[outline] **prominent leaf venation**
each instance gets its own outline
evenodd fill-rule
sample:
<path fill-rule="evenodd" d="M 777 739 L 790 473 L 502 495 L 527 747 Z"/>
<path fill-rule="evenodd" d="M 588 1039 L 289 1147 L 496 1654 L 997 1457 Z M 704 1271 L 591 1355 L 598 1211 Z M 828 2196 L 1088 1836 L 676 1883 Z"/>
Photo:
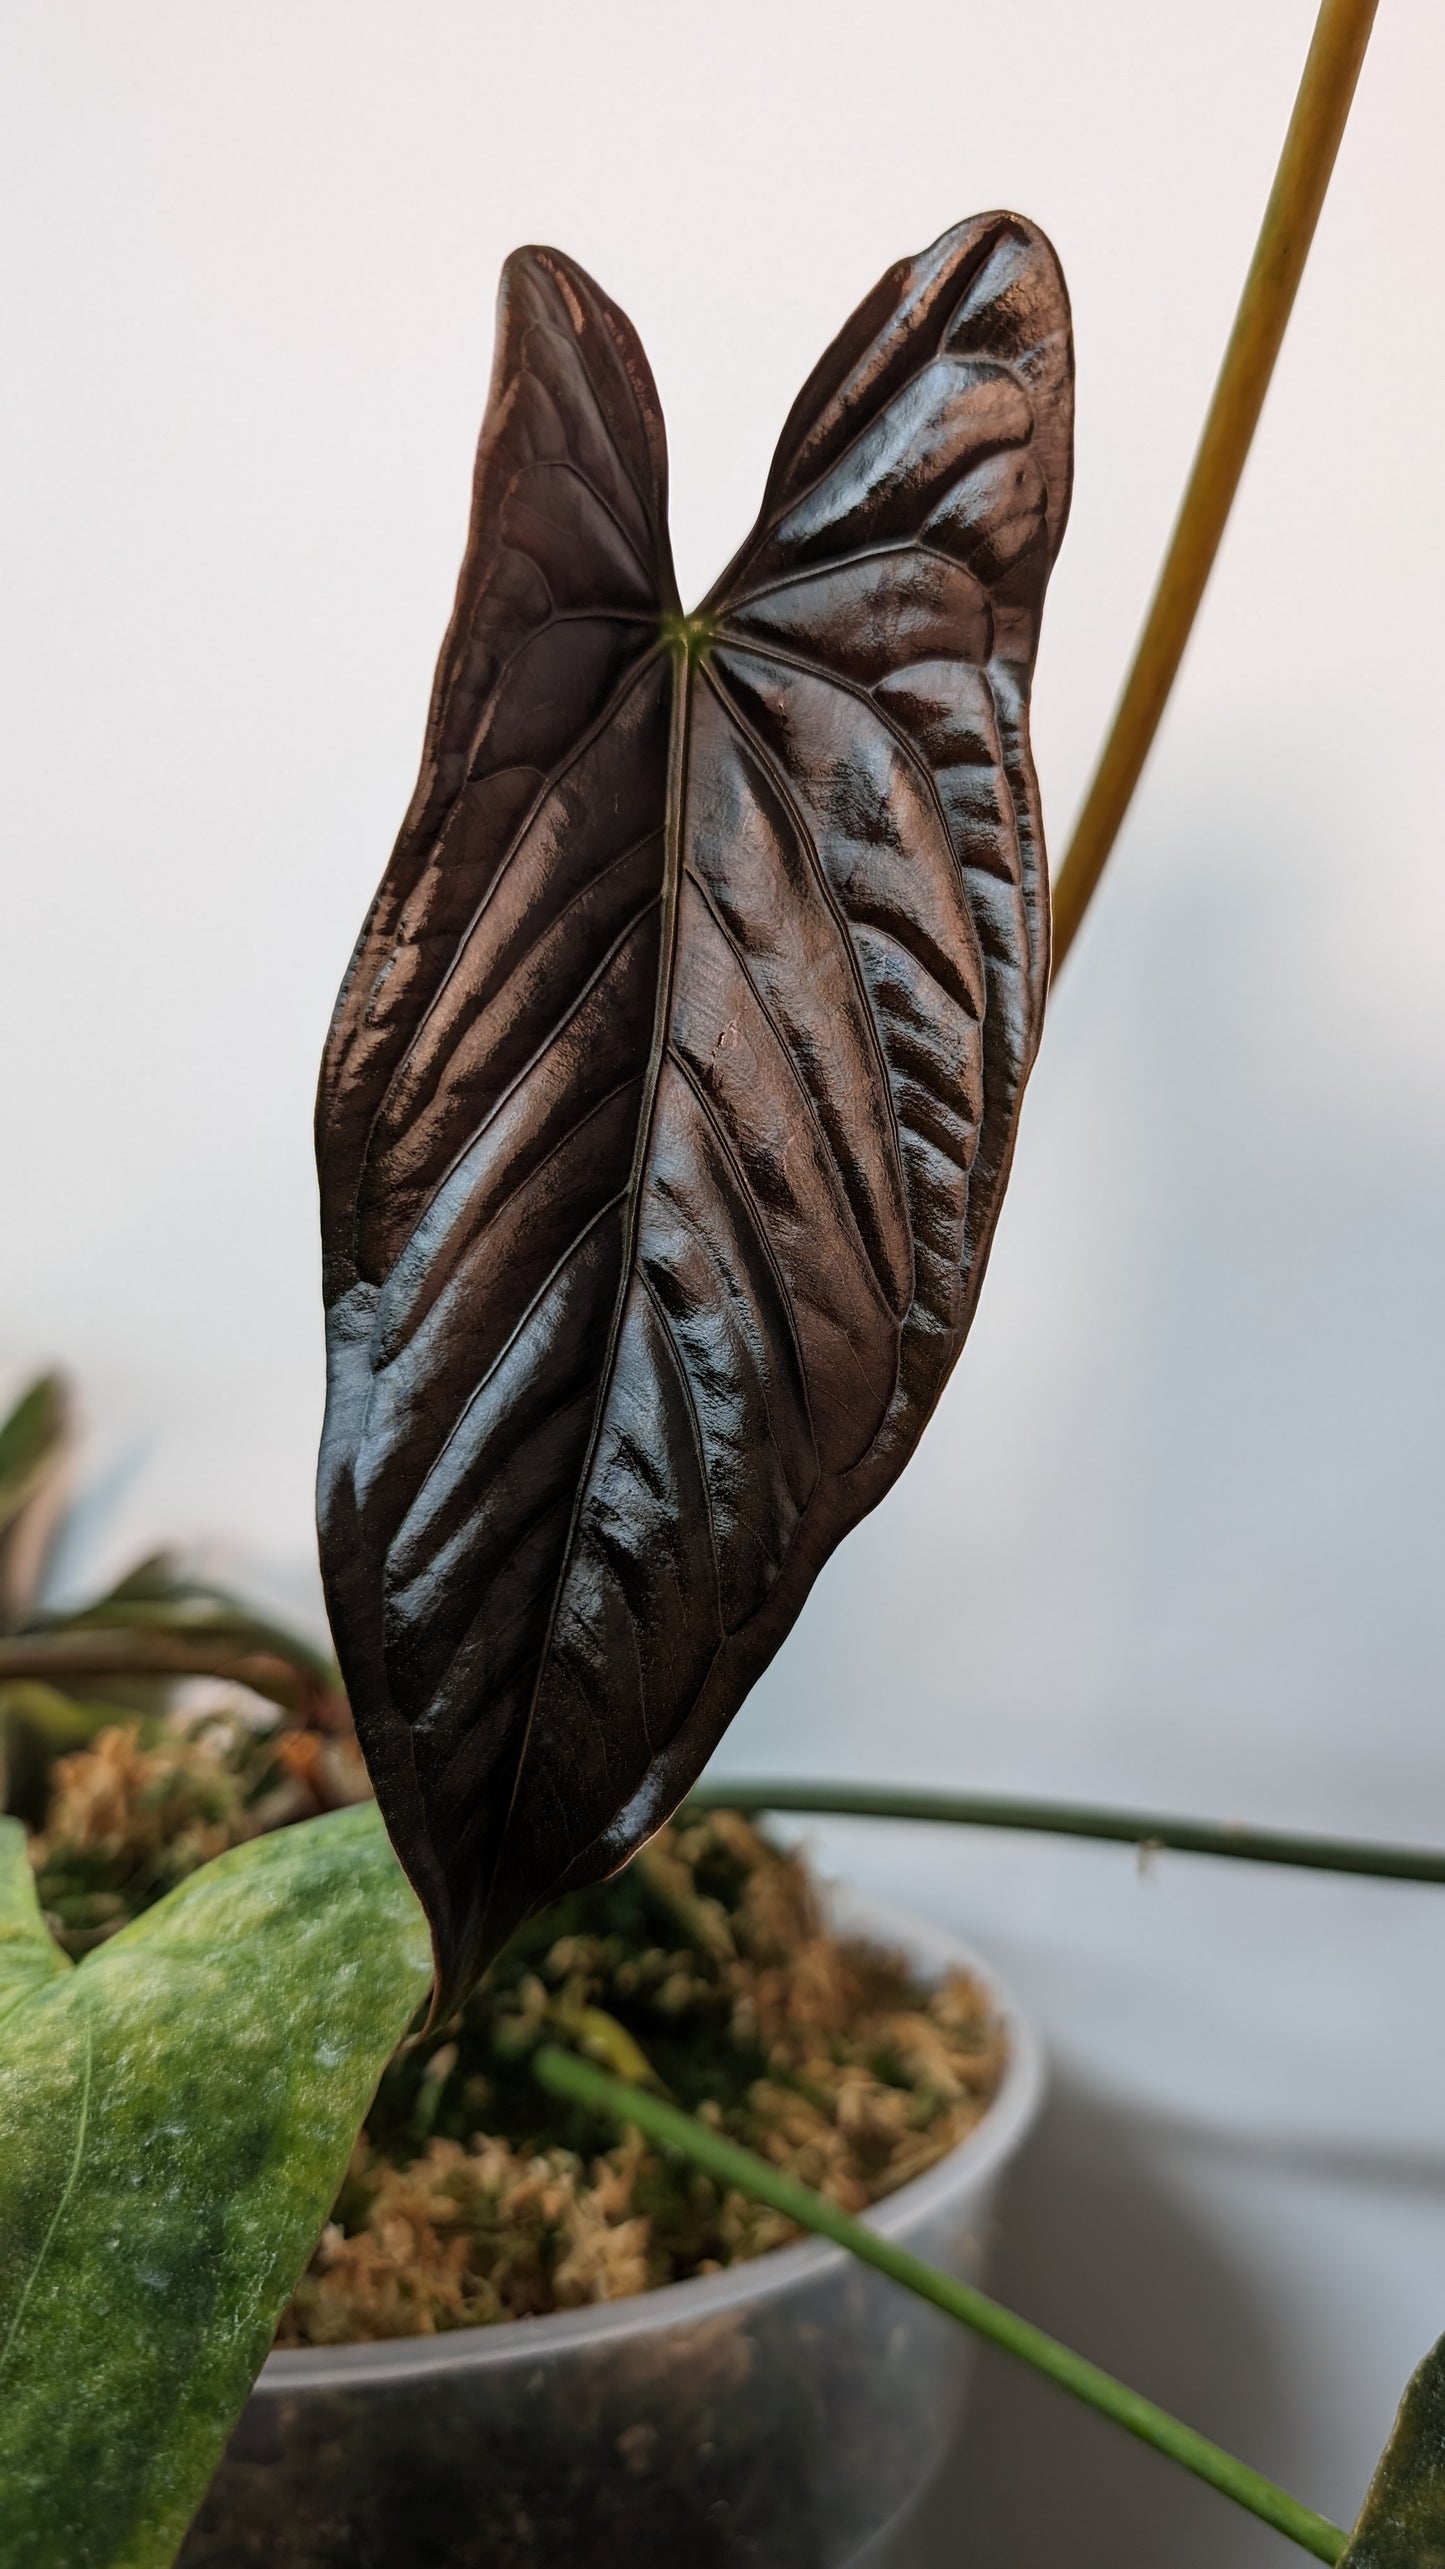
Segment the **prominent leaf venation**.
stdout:
<path fill-rule="evenodd" d="M 667 540 L 662 420 L 636 334 L 590 279 L 551 251 L 509 261 L 466 560 L 435 693 L 421 783 L 340 1001 L 320 1108 L 332 1375 L 320 1503 L 329 1594 L 364 1745 L 455 1989 L 539 1897 L 618 1860 L 675 1799 L 793 1618 L 826 1554 L 890 1483 L 938 1396 L 975 1302 L 1039 1024 L 1047 933 L 1025 711 L 1040 600 L 1067 506 L 1068 308 L 1047 246 L 1014 216 L 978 218 L 884 279 L 810 378 L 784 429 L 757 528 L 694 616 L 680 613 Z"/>
<path fill-rule="evenodd" d="M 419 1034 L 448 984 L 460 974 L 472 935 L 482 923 L 508 873 L 525 849 L 543 811 L 570 774 L 582 765 L 599 740 L 610 731 L 623 708 L 665 656 L 665 645 L 653 638 L 641 658 L 629 664 L 591 723 L 542 776 L 532 801 L 505 848 L 463 931 L 456 953 L 447 966 L 435 996 L 422 1015 Z M 655 631 L 655 618 L 633 618 L 652 636 Z M 468 783 L 485 781 L 488 771 L 469 770 Z M 541 638 L 567 619 L 549 618 Z M 491 705 L 500 689 L 501 681 L 486 701 Z"/>
<path fill-rule="evenodd" d="M 612 1391 L 634 1275 L 639 1272 L 638 1242 L 643 1196 L 664 1065 L 670 1046 L 673 980 L 675 971 L 683 869 L 682 831 L 687 789 L 691 695 L 686 683 L 687 655 L 677 653 L 668 754 L 660 951 L 654 1021 L 633 1159 L 626 1191 L 627 1217 L 619 1284 L 593 1408 L 593 1417 L 561 1563 L 554 1581 L 546 1631 L 516 1759 L 516 1770 L 508 1821 L 520 1787 L 566 1578 L 571 1567 L 581 1515 L 587 1497 Z M 680 1364 L 689 1408 L 692 1400 L 691 1387 Z M 481 1932 L 485 1938 L 489 1914 L 484 1910 Z M 644 1731 L 647 1727 L 645 1690 L 642 1695 Z"/>
<path fill-rule="evenodd" d="M 816 1095 L 805 1076 L 796 1051 L 780 1025 L 753 964 L 702 876 L 691 866 L 686 876 L 728 946 L 812 1125 L 821 1151 L 831 1155 L 835 1139 L 825 1128 Z M 886 1279 L 880 1271 L 876 1249 L 869 1246 L 858 1211 L 843 1176 L 830 1159 L 828 1164 L 835 1199 L 857 1240 L 861 1254 L 871 1263 L 880 1290 L 886 1301 Z M 737 1162 L 739 1179 L 761 1224 L 761 1215 L 747 1176 Z M 696 1088 L 697 1084 L 685 1056 L 674 1048 L 674 1057 Z"/>
<path fill-rule="evenodd" d="M 921 789 L 932 803 L 942 839 L 951 847 L 953 838 L 936 776 L 905 729 L 879 703 L 875 691 L 842 673 L 820 658 L 789 651 L 724 626 L 719 635 L 720 641 L 749 655 L 793 668 L 863 705 L 881 722 L 916 773 Z M 996 869 L 997 879 L 1016 884 L 1017 877 L 1004 859 Z M 900 683 L 914 671 L 924 671 L 930 663 L 906 663 L 897 674 Z M 979 761 L 975 764 L 1001 768 L 1001 761 Z M 959 860 L 964 874 L 971 870 Z"/>
<path fill-rule="evenodd" d="M 509 1338 L 491 1361 L 453 1423 L 416 1496 L 413 1507 L 393 1539 L 397 1546 L 404 1542 L 411 1524 L 422 1514 L 428 1492 L 443 1471 L 449 1454 L 464 1430 L 468 1416 L 481 1400 L 514 1346 L 594 1232 L 628 1199 L 628 1189 L 620 1189 L 600 1207 L 567 1247 L 521 1317 Z"/>
<path fill-rule="evenodd" d="M 729 596 L 728 611 L 733 619 L 767 599 L 818 586 L 844 572 L 874 564 L 905 564 L 921 560 L 937 563 L 940 567 L 971 576 L 968 561 L 920 536 L 905 543 L 890 539 L 829 555 L 824 562 L 798 565 L 767 579 L 741 588 Z"/>
<path fill-rule="evenodd" d="M 893 1174 L 901 1197 L 904 1186 L 902 1143 L 884 1049 L 852 927 L 777 755 L 735 701 L 724 693 L 725 676 L 709 668 L 707 675 L 730 723 L 749 748 L 789 825 L 793 842 L 815 884 L 819 899 L 836 937 L 837 946 L 855 990 L 861 1020 L 887 1102 L 892 1139 Z"/>
<path fill-rule="evenodd" d="M 957 862 L 936 779 L 919 754 L 916 746 L 878 703 L 872 692 L 852 682 L 823 663 L 746 640 L 738 646 L 739 655 L 760 659 L 792 670 L 865 706 L 911 769 L 936 821 L 940 841 L 950 860 Z M 915 949 L 908 949 L 955 1002 L 981 1023 L 984 1011 L 977 981 L 967 982 L 960 973 L 949 988 L 948 959 L 941 951 L 929 962 Z M 759 741 L 755 730 L 747 725 L 750 736 L 781 778 L 775 754 Z M 740 712 L 735 717 L 742 726 L 747 722 Z M 851 921 L 846 924 L 851 941 Z"/>
<path fill-rule="evenodd" d="M 712 1556 L 714 1590 L 720 1639 L 726 1628 L 713 1501 L 708 1477 L 706 1443 L 690 1372 L 671 1318 L 645 1265 L 639 1267 L 641 1285 L 654 1311 L 681 1384 L 692 1431 L 699 1486 Z"/>
<path fill-rule="evenodd" d="M 800 1399 L 807 1415 L 808 1429 L 816 1469 L 821 1470 L 817 1436 L 808 1402 L 807 1371 L 793 1289 L 780 1264 L 751 1181 L 713 1101 L 706 1094 L 690 1064 L 681 1056 L 675 1056 L 676 1067 L 737 1180 L 738 1196 L 749 1214 L 751 1228 L 777 1289 L 780 1305 L 788 1322 Z"/>
<path fill-rule="evenodd" d="M 455 1043 L 464 1044 L 474 1028 L 478 1005 L 498 1004 L 517 981 L 529 948 L 489 987 L 472 991 L 465 984 L 465 969 L 479 938 L 488 932 L 504 889 L 534 847 L 541 825 L 567 777 L 580 768 L 657 666 L 660 655 L 654 647 L 618 690 L 612 703 L 573 757 L 562 763 L 545 782 L 470 919 L 444 975 L 373 1114 L 363 1163 L 362 1207 L 367 1203 L 367 1182 L 385 1148 L 390 1126 L 407 1138 L 406 1108 L 423 1070 L 429 1073 L 432 1093 L 441 1085 L 448 1054 L 425 1056 L 429 1038 L 434 1048 L 448 1003 L 462 1012 Z M 560 1022 L 540 1028 L 536 1046 L 496 1096 L 479 1132 L 508 1102 L 581 1010 L 643 916 L 658 902 L 655 894 L 624 926 L 576 994 Z M 574 897 L 579 903 L 596 894 L 600 881 L 642 850 L 656 833 L 644 833 L 616 852 L 605 869 L 592 874 Z M 437 1194 L 469 1145 L 461 1143 L 433 1187 Z M 541 944 L 557 933 L 557 922 L 549 919 L 534 943 Z M 413 1221 L 424 1217 L 425 1205 L 412 1215 Z"/>

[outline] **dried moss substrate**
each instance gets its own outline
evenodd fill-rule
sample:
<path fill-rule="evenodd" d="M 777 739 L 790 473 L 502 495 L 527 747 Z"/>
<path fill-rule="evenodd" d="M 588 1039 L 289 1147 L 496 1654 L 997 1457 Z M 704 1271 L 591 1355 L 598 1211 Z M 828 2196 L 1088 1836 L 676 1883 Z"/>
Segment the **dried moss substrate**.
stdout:
<path fill-rule="evenodd" d="M 828 1931 L 806 1863 L 735 1813 L 714 1812 L 674 1822 L 613 1882 L 572 1895 L 524 1930 L 459 2016 L 399 2050 L 386 2070 L 329 2224 L 282 2322 L 278 2343 L 303 2346 L 423 2334 L 619 2298 L 761 2254 L 795 2235 L 783 2218 L 537 2090 L 526 2057 L 544 2033 L 576 2042 L 619 2074 L 658 2088 L 849 2209 L 857 2212 L 922 2172 L 972 2129 L 999 2088 L 1005 2048 L 983 1990 L 964 1972 L 921 1988 L 901 1957 Z M 133 1726 L 114 1728 L 56 1766 L 44 1833 L 33 1844 L 41 1900 L 71 1951 L 93 1944 L 222 1847 L 357 1791 L 352 1744 L 286 1731 L 269 1738 L 216 1719 L 145 1743 Z"/>
<path fill-rule="evenodd" d="M 279 1725 L 272 1709 L 239 1688 L 217 1688 L 218 1695 L 253 1707 L 252 1717 L 231 1708 L 203 1714 L 180 1725 L 138 1720 L 105 1726 L 89 1747 L 58 1759 L 51 1770 L 43 1831 L 30 1841 L 39 1899 L 58 1942 L 77 1961 L 201 1866 L 227 1849 L 271 1830 L 370 1797 L 365 1772 L 354 1738 Z"/>

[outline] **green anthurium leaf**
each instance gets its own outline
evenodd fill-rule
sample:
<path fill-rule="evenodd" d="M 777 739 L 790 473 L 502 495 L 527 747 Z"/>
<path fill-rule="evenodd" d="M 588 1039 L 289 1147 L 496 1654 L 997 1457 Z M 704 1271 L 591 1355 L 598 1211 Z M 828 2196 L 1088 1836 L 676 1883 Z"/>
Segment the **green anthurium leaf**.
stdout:
<path fill-rule="evenodd" d="M 1445 2342 L 1443 2338 L 1424 2358 L 1407 2384 L 1390 2436 L 1373 2477 L 1355 2531 L 1341 2559 L 1338 2569 L 1445 2569 Z"/>
<path fill-rule="evenodd" d="M 45 1951 L 16 1824 L 3 1825 L 0 1984 L 12 1997 L 0 2018 L 0 2556 L 7 2569 L 166 2569 L 199 2501 L 330 2206 L 379 2074 L 431 1980 L 428 1933 L 373 1807 L 363 1805 L 250 1842 L 208 1865 L 74 1969 Z"/>
<path fill-rule="evenodd" d="M 69 1440 L 69 1405 L 64 1380 L 50 1373 L 33 1382 L 0 1425 L 0 1626 L 25 1614 L 33 1602 L 59 1520 L 63 1495 L 62 1482 Z"/>

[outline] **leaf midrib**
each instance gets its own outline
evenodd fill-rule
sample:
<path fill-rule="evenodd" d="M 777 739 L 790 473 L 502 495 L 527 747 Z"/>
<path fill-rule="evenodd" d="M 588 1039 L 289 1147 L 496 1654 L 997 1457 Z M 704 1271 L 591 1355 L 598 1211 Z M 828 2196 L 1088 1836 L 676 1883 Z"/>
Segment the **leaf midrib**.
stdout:
<path fill-rule="evenodd" d="M 648 1165 L 663 1065 L 668 1055 L 684 860 L 684 825 L 692 701 L 691 668 L 703 646 L 694 619 L 668 631 L 668 610 L 659 615 L 659 647 L 670 649 L 673 662 L 671 720 L 665 790 L 662 925 L 653 1028 L 636 1140 L 627 1185 L 628 1215 L 607 1347 L 600 1373 L 587 1446 L 578 1477 L 564 1545 L 553 1587 L 501 1836 L 505 1844 L 521 1788 L 556 1629 L 557 1618 L 570 1574 L 581 1516 L 610 1398 L 618 1352 L 636 1264 L 643 1184 Z M 716 1542 L 710 1487 L 703 1477 L 711 1541 Z M 484 1939 L 495 1891 L 494 1883 L 479 1926 Z"/>

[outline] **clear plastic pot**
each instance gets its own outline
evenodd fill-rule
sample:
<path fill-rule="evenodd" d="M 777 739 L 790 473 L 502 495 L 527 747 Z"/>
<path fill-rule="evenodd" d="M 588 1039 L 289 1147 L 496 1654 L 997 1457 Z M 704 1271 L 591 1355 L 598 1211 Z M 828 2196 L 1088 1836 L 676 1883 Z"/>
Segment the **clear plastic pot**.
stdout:
<path fill-rule="evenodd" d="M 861 2569 L 925 2488 L 955 2434 L 967 2389 L 973 2342 L 956 2324 L 827 2243 L 799 2243 L 724 2272 L 615 2303 L 468 2331 L 327 2350 L 285 2350 L 269 2357 L 180 2558 L 179 2569 L 639 2569 Z M 906 1949 L 927 1974 L 965 1963 L 986 1983 L 1010 2031 L 1010 2062 L 999 2097 L 967 2141 L 868 2215 L 872 2226 L 950 2272 L 978 2279 L 985 2264 L 999 2181 L 1036 2115 L 1043 2079 L 1038 2044 L 987 1967 L 949 1936 L 894 1912 L 840 1898 L 838 1921 Z"/>

